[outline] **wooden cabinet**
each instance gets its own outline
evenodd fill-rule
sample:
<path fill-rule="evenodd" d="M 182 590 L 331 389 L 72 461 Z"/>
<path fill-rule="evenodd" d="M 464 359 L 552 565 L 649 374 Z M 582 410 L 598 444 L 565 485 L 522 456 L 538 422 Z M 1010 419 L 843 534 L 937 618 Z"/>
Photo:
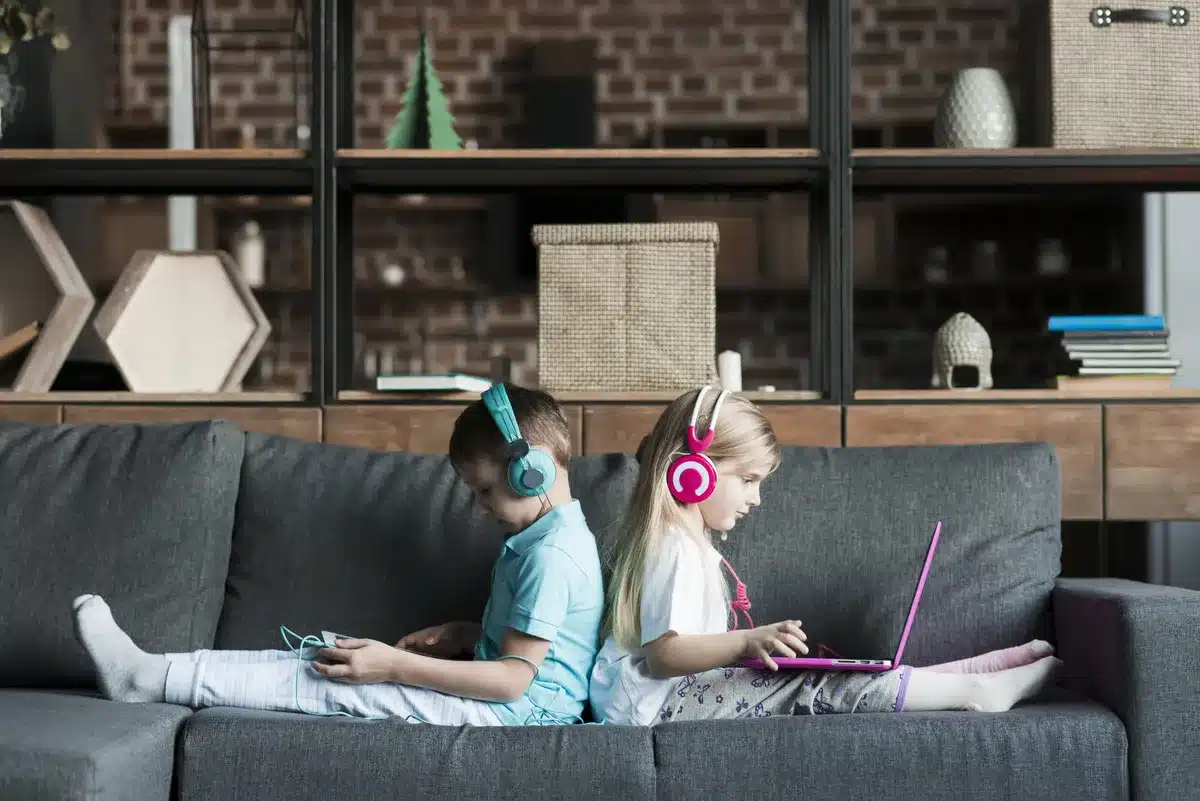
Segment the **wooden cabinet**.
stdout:
<path fill-rule="evenodd" d="M 1116 520 L 1200 520 L 1200 404 L 1108 404 L 1105 409 L 1106 466 L 1106 517 Z"/>
<path fill-rule="evenodd" d="M 419 406 L 349 405 L 328 407 L 324 411 L 324 442 L 380 450 L 400 450 L 414 453 L 445 454 L 453 427 L 464 406 L 456 405 Z M 581 442 L 582 412 L 577 406 L 566 410 L 576 453 L 582 453 Z"/>
<path fill-rule="evenodd" d="M 783 445 L 839 447 L 842 443 L 843 413 L 846 446 L 891 446 L 1048 441 L 1054 445 L 1062 470 L 1063 518 L 1070 520 L 1200 520 L 1200 402 L 1031 402 L 987 402 L 859 404 L 843 408 L 820 403 L 760 403 Z M 245 430 L 364 448 L 445 454 L 453 425 L 465 404 L 455 402 L 414 405 L 343 405 L 321 408 L 269 404 L 219 405 L 188 400 L 174 404 L 0 402 L 0 421 L 82 424 L 170 423 L 223 418 Z M 633 453 L 666 406 L 656 398 L 615 402 L 567 401 L 567 413 L 576 455 L 615 452 Z"/>
<path fill-rule="evenodd" d="M 321 442 L 322 410 L 311 407 L 280 407 L 264 405 L 250 406 L 195 405 L 67 405 L 62 408 L 62 423 L 104 424 L 161 423 L 178 423 L 202 420 L 224 419 L 247 431 Z"/>
<path fill-rule="evenodd" d="M 642 438 L 647 435 L 662 412 L 664 405 L 593 405 L 585 408 L 583 415 L 583 439 L 585 451 L 590 454 L 612 452 L 634 453 Z M 768 405 L 761 406 L 773 426 L 780 442 L 785 445 L 839 447 L 841 443 L 841 407 L 826 405 Z"/>
<path fill-rule="evenodd" d="M 62 422 L 62 408 L 57 405 L 27 404 L 17 403 L 19 404 L 0 404 L 0 421 L 13 422 L 24 422 L 50 424 L 56 424 Z"/>
<path fill-rule="evenodd" d="M 1054 444 L 1062 474 L 1063 518 L 1078 520 L 1101 520 L 1104 514 L 1103 487 L 1102 411 L 1098 404 L 954 404 L 852 406 L 847 409 L 846 446 L 952 445 L 1044 441 Z"/>

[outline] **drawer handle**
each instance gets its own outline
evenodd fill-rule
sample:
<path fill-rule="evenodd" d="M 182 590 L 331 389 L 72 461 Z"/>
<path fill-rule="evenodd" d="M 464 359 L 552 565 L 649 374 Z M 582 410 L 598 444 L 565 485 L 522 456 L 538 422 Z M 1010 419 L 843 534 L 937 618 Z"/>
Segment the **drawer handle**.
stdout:
<path fill-rule="evenodd" d="M 1186 26 L 1190 19 L 1190 13 L 1185 7 L 1173 6 L 1163 10 L 1151 9 L 1115 9 L 1108 7 L 1098 7 L 1093 9 L 1090 14 L 1090 20 L 1094 27 L 1109 27 L 1116 23 L 1138 22 L 1165 23 L 1170 26 L 1179 27 Z"/>

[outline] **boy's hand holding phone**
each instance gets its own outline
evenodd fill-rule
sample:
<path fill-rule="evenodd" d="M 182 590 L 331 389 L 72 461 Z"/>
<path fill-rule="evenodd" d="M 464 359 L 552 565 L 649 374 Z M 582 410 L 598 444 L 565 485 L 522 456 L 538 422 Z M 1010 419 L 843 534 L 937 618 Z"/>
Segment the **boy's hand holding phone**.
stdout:
<path fill-rule="evenodd" d="M 465 621 L 447 623 L 423 629 L 408 635 L 397 642 L 394 647 L 441 658 L 452 658 L 471 653 L 482 632 L 481 624 Z"/>

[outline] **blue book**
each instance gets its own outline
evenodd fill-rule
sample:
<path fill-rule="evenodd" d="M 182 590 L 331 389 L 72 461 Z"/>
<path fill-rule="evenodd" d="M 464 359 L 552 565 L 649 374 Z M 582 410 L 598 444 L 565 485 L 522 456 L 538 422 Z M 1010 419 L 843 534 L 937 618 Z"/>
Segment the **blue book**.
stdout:
<path fill-rule="evenodd" d="M 1165 329 L 1165 318 L 1160 315 L 1070 315 L 1066 316 L 1053 316 L 1048 319 L 1047 331 L 1056 332 L 1081 331 L 1149 331 Z"/>

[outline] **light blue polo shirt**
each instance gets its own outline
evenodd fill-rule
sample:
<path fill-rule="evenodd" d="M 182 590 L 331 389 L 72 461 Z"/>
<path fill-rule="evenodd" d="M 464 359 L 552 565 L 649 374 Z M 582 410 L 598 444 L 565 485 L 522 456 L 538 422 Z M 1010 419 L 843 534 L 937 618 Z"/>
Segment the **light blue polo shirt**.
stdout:
<path fill-rule="evenodd" d="M 597 654 L 604 603 L 604 592 L 601 565 L 594 536 L 588 526 L 578 500 L 553 509 L 529 527 L 508 539 L 493 568 L 491 594 L 482 619 L 483 634 L 475 649 L 476 660 L 493 660 L 500 656 L 506 627 L 552 643 L 535 679 L 524 695 L 514 703 L 493 705 L 504 725 L 553 725 L 573 723 L 582 712 L 588 697 L 590 673 Z"/>

